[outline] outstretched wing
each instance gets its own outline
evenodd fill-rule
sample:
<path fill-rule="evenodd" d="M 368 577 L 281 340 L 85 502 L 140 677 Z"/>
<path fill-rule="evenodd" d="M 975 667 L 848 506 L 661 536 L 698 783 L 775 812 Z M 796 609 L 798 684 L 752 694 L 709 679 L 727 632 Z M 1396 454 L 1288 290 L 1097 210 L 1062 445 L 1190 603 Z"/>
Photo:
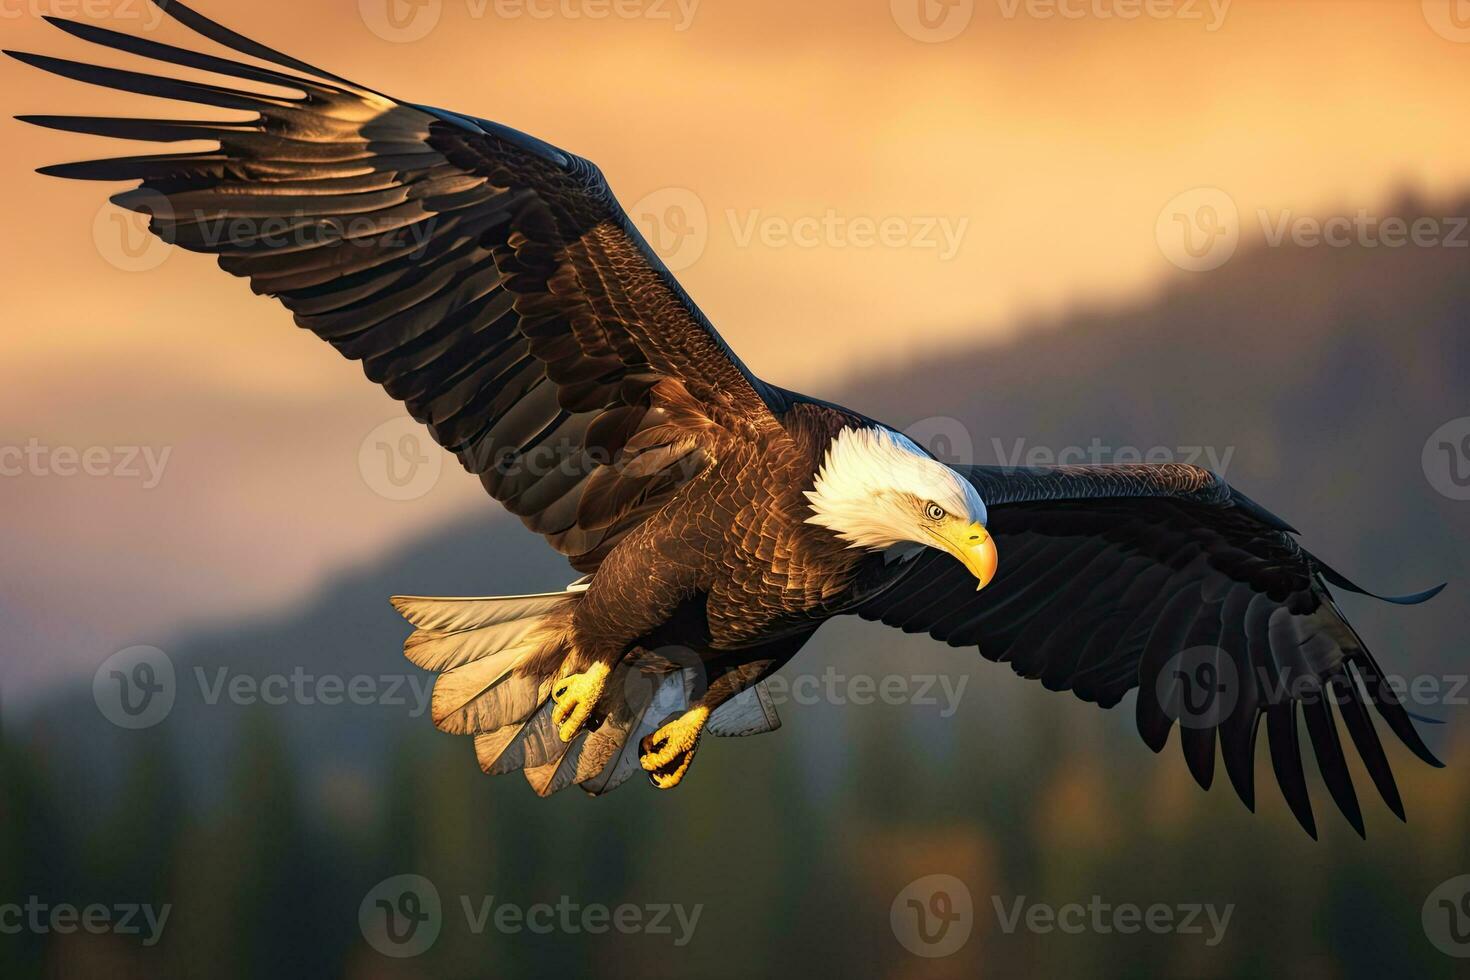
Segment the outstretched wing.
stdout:
<path fill-rule="evenodd" d="M 1309 834 L 1317 835 L 1299 752 L 1298 715 L 1302 716 L 1322 775 L 1336 804 L 1361 835 L 1363 824 L 1334 715 L 1340 717 L 1382 799 L 1402 819 L 1403 806 L 1367 706 L 1370 702 L 1392 731 L 1421 759 L 1438 767 L 1374 659 L 1332 599 L 1327 584 L 1361 591 L 1298 546 L 1291 528 L 1206 470 L 1186 465 L 1120 465 L 1021 469 L 971 467 L 966 473 L 985 499 L 1001 559 L 996 579 L 979 594 L 968 571 L 946 556 L 932 550 L 897 572 L 893 584 L 859 610 L 862 616 L 961 646 L 977 645 L 986 658 L 1010 663 L 1017 673 L 1108 708 L 1137 686 L 1137 731 L 1155 752 L 1162 750 L 1177 720 L 1184 757 L 1194 778 L 1207 790 L 1213 779 L 1217 743 L 1231 782 L 1247 807 L 1254 809 L 1254 757 L 1257 732 L 1264 717 L 1273 767 L 1287 804 Z M 1438 590 L 1394 601 L 1423 602 Z"/>
<path fill-rule="evenodd" d="M 209 40 L 284 69 L 241 63 L 52 17 L 49 22 L 84 40 L 161 62 L 257 83 L 272 91 L 248 91 L 10 51 L 13 57 L 56 74 L 110 88 L 255 114 L 243 122 L 27 115 L 25 121 L 59 130 L 147 141 L 215 140 L 217 149 L 53 165 L 41 173 L 80 179 L 141 181 L 113 201 L 148 215 L 153 233 L 184 248 L 217 255 L 221 267 L 282 302 L 304 326 L 356 361 L 483 482 L 488 492 L 585 571 L 593 570 L 615 541 L 701 468 L 701 449 L 719 431 L 742 435 L 777 423 L 769 410 L 783 398 L 745 369 L 631 225 L 595 165 L 521 133 L 482 119 L 399 101 L 261 46 L 170 0 L 159 8 Z"/>

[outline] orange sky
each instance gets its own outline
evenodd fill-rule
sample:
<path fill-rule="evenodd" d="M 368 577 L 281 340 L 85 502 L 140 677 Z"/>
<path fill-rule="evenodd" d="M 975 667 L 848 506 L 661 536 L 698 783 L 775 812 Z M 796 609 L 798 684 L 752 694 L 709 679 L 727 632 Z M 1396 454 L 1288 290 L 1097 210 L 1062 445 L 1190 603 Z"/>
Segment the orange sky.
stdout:
<path fill-rule="evenodd" d="M 383 0 L 195 1 L 195 6 L 241 32 L 386 92 L 503 121 L 596 160 L 636 218 L 653 215 L 683 282 L 754 370 L 782 385 L 819 393 L 858 368 L 1003 336 L 1037 317 L 1081 304 L 1128 300 L 1177 275 L 1155 235 L 1164 204 L 1190 188 L 1219 187 L 1239 206 L 1247 239 L 1260 236 L 1255 215 L 1384 209 L 1403 186 L 1438 196 L 1470 187 L 1470 22 L 1447 3 L 1205 0 L 930 0 L 928 30 L 910 0 L 424 0 L 387 21 Z M 0 365 L 0 446 L 148 447 L 171 454 L 156 488 L 138 479 L 27 473 L 0 477 L 0 519 L 11 556 L 0 575 L 1 612 L 24 631 L 28 662 L 94 664 L 121 645 L 164 642 L 181 621 L 251 609 L 303 590 L 337 568 L 481 502 L 477 484 L 449 467 L 424 497 L 389 501 L 363 479 L 358 449 L 396 410 L 357 370 L 202 257 L 178 252 L 142 272 L 122 252 L 100 186 L 34 176 L 34 165 L 130 152 L 122 143 L 36 130 L 5 119 L 5 356 Z M 87 59 L 98 51 L 39 22 L 45 10 L 174 43 L 195 43 L 136 0 L 0 0 L 4 46 Z M 56 79 L 7 60 L 0 67 L 6 112 L 170 115 L 163 104 Z M 53 668 L 6 666 L 12 688 Z M 373 33 L 419 32 L 429 21 L 438 18 L 420 40 L 395 42 Z M 886 243 L 863 236 L 864 225 L 889 228 Z"/>

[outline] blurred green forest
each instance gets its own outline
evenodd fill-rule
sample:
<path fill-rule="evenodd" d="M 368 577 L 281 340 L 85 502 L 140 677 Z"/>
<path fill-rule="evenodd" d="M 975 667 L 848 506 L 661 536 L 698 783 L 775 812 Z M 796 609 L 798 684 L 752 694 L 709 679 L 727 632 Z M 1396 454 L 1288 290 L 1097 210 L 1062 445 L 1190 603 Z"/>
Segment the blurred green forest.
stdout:
<path fill-rule="evenodd" d="M 1174 741 L 1156 759 L 1133 732 L 1132 697 L 1110 713 L 1045 690 L 974 654 L 859 622 L 831 623 L 784 673 L 946 678 L 965 687 L 952 716 L 930 704 L 785 703 L 780 731 L 748 739 L 706 739 L 684 785 L 664 795 L 637 780 L 597 801 L 572 791 L 539 801 L 518 777 L 482 777 L 467 741 L 439 734 L 409 705 L 209 704 L 193 672 L 417 675 L 398 652 L 405 629 L 384 600 L 389 593 L 490 594 L 560 586 L 573 576 L 530 535 L 487 509 L 371 566 L 354 569 L 294 607 L 165 643 L 179 676 L 178 702 L 164 723 L 138 732 L 113 727 L 96 709 L 88 680 L 35 704 L 8 705 L 0 727 L 0 901 L 171 905 L 161 942 L 89 933 L 0 935 L 0 977 L 458 977 L 831 975 L 1349 978 L 1465 975 L 1426 938 L 1420 910 L 1441 881 L 1470 872 L 1470 740 L 1461 703 L 1417 707 L 1448 769 L 1434 772 L 1390 745 L 1410 823 L 1402 826 L 1377 800 L 1362 768 L 1353 770 L 1369 826 L 1361 842 L 1312 780 L 1322 841 L 1313 843 L 1291 820 L 1260 750 L 1256 815 L 1219 784 L 1207 794 L 1192 783 Z M 996 447 L 1210 447 L 1229 460 L 1226 477 L 1300 528 L 1307 546 L 1371 588 L 1405 592 L 1448 579 L 1452 588 L 1429 605 L 1405 610 L 1347 596 L 1343 605 L 1390 672 L 1463 677 L 1470 505 L 1437 494 L 1420 464 L 1426 438 L 1445 421 L 1470 414 L 1470 269 L 1463 249 L 1256 248 L 1216 272 L 1177 280 L 1146 301 L 1030 325 L 1013 345 L 925 356 L 827 395 L 902 427 L 939 415 L 966 420 L 975 459 L 995 463 Z M 1004 931 L 993 902 L 1086 903 L 1095 895 L 1110 903 L 1234 905 L 1224 940 L 1211 948 L 1200 935 Z M 498 901 L 702 906 L 691 942 L 660 934 L 476 932 L 460 904 Z M 973 934 L 956 954 L 935 960 L 909 954 L 890 928 L 890 906 L 907 883 L 931 873 L 958 877 L 974 900 Z M 359 906 L 380 881 L 404 873 L 429 878 L 443 901 L 442 931 L 429 950 L 408 960 L 382 956 L 359 929 Z M 1405 200 L 1392 213 L 1464 214 L 1470 203 Z"/>

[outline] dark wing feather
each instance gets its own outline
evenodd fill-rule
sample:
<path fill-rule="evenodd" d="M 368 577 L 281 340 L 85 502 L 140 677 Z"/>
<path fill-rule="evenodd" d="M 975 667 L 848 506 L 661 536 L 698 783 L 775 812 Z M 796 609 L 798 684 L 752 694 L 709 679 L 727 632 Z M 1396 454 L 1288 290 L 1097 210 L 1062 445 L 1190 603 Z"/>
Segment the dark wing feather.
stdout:
<path fill-rule="evenodd" d="M 175 1 L 159 8 L 206 38 L 277 67 L 247 64 L 52 17 L 50 22 L 82 40 L 157 61 L 273 87 L 278 92 L 252 91 L 7 51 L 35 67 L 95 85 L 255 114 L 244 122 L 29 116 L 24 121 L 59 130 L 147 141 L 212 140 L 218 147 L 195 153 L 155 154 L 50 166 L 43 173 L 78 179 L 142 181 L 113 201 L 149 215 L 152 232 L 185 248 L 217 255 L 222 268 L 281 301 L 304 326 L 356 361 L 483 482 L 488 492 L 588 572 L 618 539 L 700 469 L 710 439 L 748 436 L 776 422 L 788 400 L 747 371 L 630 224 L 596 166 L 524 134 L 485 120 L 393 99 L 241 37 Z"/>
<path fill-rule="evenodd" d="M 1109 708 L 1137 686 L 1136 721 L 1142 739 L 1159 752 L 1177 723 L 1186 766 L 1203 788 L 1211 786 L 1218 754 L 1241 801 L 1253 810 L 1256 737 L 1264 717 L 1274 771 L 1286 802 L 1302 826 L 1315 837 L 1316 828 L 1301 762 L 1302 725 L 1331 797 L 1357 832 L 1364 830 L 1336 714 L 1387 806 L 1402 819 L 1403 805 L 1366 704 L 1370 705 L 1419 758 L 1438 767 L 1405 710 L 1384 683 L 1381 669 L 1333 601 L 1327 583 L 1362 591 L 1298 546 L 1289 526 L 1206 470 L 1190 466 L 1119 465 L 1021 469 L 972 467 L 965 471 L 986 501 L 1001 560 L 996 579 L 978 594 L 967 571 L 946 555 L 931 551 L 893 573 L 893 581 L 858 612 L 910 632 L 924 631 L 957 646 L 977 645 L 986 658 L 1010 663 L 1017 673 Z M 1211 709 L 1195 711 L 1182 700 L 1199 679 L 1219 678 Z M 1438 589 L 1393 601 L 1423 601 Z"/>

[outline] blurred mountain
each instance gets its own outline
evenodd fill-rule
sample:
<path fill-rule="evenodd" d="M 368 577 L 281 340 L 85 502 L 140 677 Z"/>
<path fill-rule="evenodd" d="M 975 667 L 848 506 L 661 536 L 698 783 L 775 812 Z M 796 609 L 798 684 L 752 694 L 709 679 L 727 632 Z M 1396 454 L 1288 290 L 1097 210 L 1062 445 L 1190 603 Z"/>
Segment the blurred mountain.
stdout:
<path fill-rule="evenodd" d="M 1040 689 L 973 655 L 865 623 L 830 624 L 786 673 L 937 677 L 964 692 L 954 713 L 922 704 L 786 703 L 782 731 L 750 740 L 710 740 L 684 788 L 653 800 L 641 784 L 594 803 L 572 794 L 537 802 L 515 777 L 482 778 L 467 742 L 434 733 L 424 711 L 428 677 L 401 659 L 405 626 L 385 601 L 388 594 L 510 594 L 560 588 L 576 574 L 488 501 L 485 509 L 281 609 L 174 641 L 166 651 L 177 675 L 178 701 L 162 725 L 137 734 L 112 726 L 82 689 L 6 719 L 7 785 L 23 787 L 35 818 L 4 838 L 91 841 L 76 856 L 78 880 L 118 880 L 98 818 L 139 797 L 154 803 L 142 839 L 187 849 L 170 857 L 175 893 L 204 894 L 192 873 L 234 866 L 219 855 L 318 863 L 322 878 L 228 877 L 228 893 L 243 907 L 289 890 L 306 916 L 327 916 L 339 954 L 300 963 L 254 955 L 250 971 L 349 972 L 365 953 L 344 902 L 394 871 L 427 868 L 485 890 L 569 889 L 723 903 L 699 950 L 675 961 L 651 945 L 629 954 L 644 973 L 693 975 L 743 953 L 786 965 L 881 961 L 896 974 L 907 968 L 883 925 L 892 895 L 916 875 L 941 870 L 967 879 L 990 931 L 962 960 L 1072 972 L 1092 947 L 996 935 L 989 894 L 1168 895 L 1249 903 L 1211 969 L 1177 935 L 1110 964 L 1112 975 L 1147 975 L 1160 957 L 1188 976 L 1260 972 L 1259 951 L 1286 934 L 1279 955 L 1311 976 L 1369 975 L 1343 963 L 1402 965 L 1352 924 L 1368 915 L 1396 942 L 1423 945 L 1416 902 L 1462 859 L 1470 779 L 1422 772 L 1395 752 L 1417 837 L 1370 804 L 1371 852 L 1325 815 L 1327 844 L 1311 845 L 1293 829 L 1272 789 L 1253 818 L 1221 789 L 1205 797 L 1189 782 L 1173 745 L 1156 761 L 1132 734 L 1131 699 L 1111 715 Z M 1470 413 L 1470 251 L 1463 248 L 1273 248 L 1257 243 L 1214 272 L 1179 276 L 1146 300 L 1029 325 L 1013 345 L 929 352 L 917 337 L 915 361 L 821 394 L 911 431 L 943 454 L 983 462 L 1178 459 L 1209 465 L 1300 528 L 1307 546 L 1369 588 L 1402 593 L 1450 579 L 1451 591 L 1426 606 L 1404 610 L 1349 596 L 1343 604 L 1391 671 L 1463 676 L 1470 505 L 1439 494 L 1421 462 L 1426 439 L 1445 422 Z M 509 975 L 590 958 L 601 945 L 584 935 L 573 948 L 503 949 Z M 1450 722 L 1429 739 L 1461 762 L 1463 707 L 1450 702 L 1423 709 Z M 1392 214 L 1470 214 L 1470 200 L 1437 206 L 1405 198 Z M 233 933 L 224 918 L 187 934 L 202 952 Z M 1273 884 L 1228 855 L 1269 854 Z M 1159 847 L 1193 855 L 1171 872 Z M 1304 878 L 1313 882 L 1294 904 L 1280 894 Z M 1449 962 L 1428 951 L 1417 968 L 1432 973 Z M 1330 922 L 1313 918 L 1329 902 L 1347 902 Z M 251 919 L 279 935 L 293 932 L 277 918 Z M 163 752 L 167 772 L 138 767 Z M 135 868 L 141 888 L 168 889 Z M 809 340 L 830 344 L 836 331 L 822 327 Z M 803 940 L 786 937 L 786 923 L 800 920 Z"/>

